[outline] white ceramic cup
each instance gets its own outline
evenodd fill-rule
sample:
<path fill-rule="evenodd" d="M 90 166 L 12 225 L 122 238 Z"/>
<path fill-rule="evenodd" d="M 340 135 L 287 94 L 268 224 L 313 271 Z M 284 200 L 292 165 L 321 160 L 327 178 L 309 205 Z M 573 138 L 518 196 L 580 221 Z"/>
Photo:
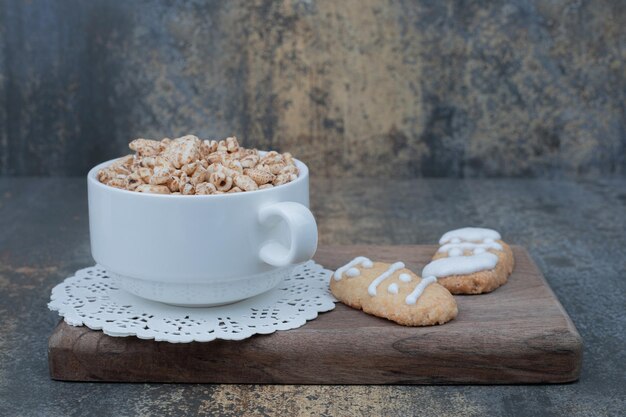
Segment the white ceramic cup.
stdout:
<path fill-rule="evenodd" d="M 93 258 L 108 271 L 120 287 L 138 296 L 151 300 L 182 306 L 209 306 L 230 303 L 248 298 L 272 289 L 291 273 L 295 266 L 312 258 L 317 248 L 317 228 L 315 220 L 309 209 L 309 173 L 305 163 L 295 160 L 300 173 L 295 181 L 269 189 L 218 195 L 196 195 L 190 196 L 153 194 L 125 191 L 98 182 L 97 173 L 114 161 L 110 160 L 95 167 L 88 173 L 88 190 L 91 249 Z"/>

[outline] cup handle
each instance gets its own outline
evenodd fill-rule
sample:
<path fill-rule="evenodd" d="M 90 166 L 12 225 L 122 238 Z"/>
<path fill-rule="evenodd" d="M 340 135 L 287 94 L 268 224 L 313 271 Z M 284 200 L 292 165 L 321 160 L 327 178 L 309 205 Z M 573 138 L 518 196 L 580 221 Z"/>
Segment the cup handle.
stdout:
<path fill-rule="evenodd" d="M 294 264 L 310 260 L 316 251 L 318 238 L 316 222 L 310 210 L 302 204 L 294 202 L 279 202 L 262 207 L 259 213 L 259 221 L 264 224 L 281 219 L 287 224 L 290 234 L 290 247 L 286 247 L 282 244 L 274 240 L 270 240 L 264 243 L 260 249 L 259 254 L 260 259 L 266 263 L 275 266 L 285 266 L 290 264 Z"/>

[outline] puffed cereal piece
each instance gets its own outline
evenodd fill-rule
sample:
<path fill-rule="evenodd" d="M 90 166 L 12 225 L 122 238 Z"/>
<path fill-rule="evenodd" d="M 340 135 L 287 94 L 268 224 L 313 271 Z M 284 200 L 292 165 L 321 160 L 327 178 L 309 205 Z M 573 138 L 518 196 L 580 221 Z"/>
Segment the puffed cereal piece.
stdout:
<path fill-rule="evenodd" d="M 236 186 L 242 190 L 247 191 L 253 191 L 258 189 L 258 186 L 256 182 L 250 177 L 246 175 L 238 175 L 234 176 L 234 182 Z"/>
<path fill-rule="evenodd" d="M 242 166 L 240 161 L 235 159 L 227 159 L 223 165 L 227 168 L 231 169 L 231 170 L 241 174 L 243 173 L 243 166 Z"/>
<path fill-rule="evenodd" d="M 207 159 L 209 155 L 217 151 L 217 147 L 218 145 L 217 141 L 213 140 L 203 140 L 200 146 L 200 152 L 203 159 Z"/>
<path fill-rule="evenodd" d="M 189 183 L 184 183 L 186 184 L 182 185 L 180 192 L 184 195 L 193 195 L 195 192 L 195 188 L 193 184 Z"/>
<path fill-rule="evenodd" d="M 193 173 L 190 178 L 190 183 L 194 185 L 205 182 L 208 178 L 209 174 L 207 170 L 201 166 L 198 166 Z"/>
<path fill-rule="evenodd" d="M 259 155 L 254 154 L 250 154 L 245 156 L 239 161 L 244 169 L 247 168 L 254 168 L 258 163 L 260 159 Z"/>
<path fill-rule="evenodd" d="M 222 171 L 223 166 L 219 163 L 215 162 L 216 163 L 212 163 L 208 166 L 207 171 L 209 174 L 209 175 L 216 172 Z"/>
<path fill-rule="evenodd" d="M 149 139 L 138 138 L 129 143 L 129 148 L 137 153 L 137 155 L 141 157 L 145 156 L 149 157 L 156 156 L 164 149 L 164 144 L 160 141 L 153 140 Z"/>
<path fill-rule="evenodd" d="M 240 147 L 240 149 L 234 152 L 229 153 L 228 155 L 229 159 L 234 160 L 240 161 L 243 157 L 245 154 L 246 153 L 241 151 L 243 150 Z"/>
<path fill-rule="evenodd" d="M 293 157 L 291 153 L 287 152 L 286 152 L 282 154 L 283 156 L 284 161 L 288 164 L 286 165 L 295 165 L 295 162 Z"/>
<path fill-rule="evenodd" d="M 275 151 L 269 151 L 261 158 L 260 163 L 271 165 L 278 163 L 284 163 L 283 156 L 277 152 Z"/>
<path fill-rule="evenodd" d="M 226 155 L 225 151 L 219 152 L 221 151 L 216 151 L 208 156 L 206 159 L 210 164 L 218 163 L 222 164 L 224 160 Z"/>
<path fill-rule="evenodd" d="M 153 185 L 161 185 L 167 183 L 171 177 L 174 171 L 174 168 L 169 159 L 166 159 L 161 157 L 157 157 L 156 164 L 153 170 L 149 183 Z"/>
<path fill-rule="evenodd" d="M 143 184 L 138 186 L 135 190 L 135 191 L 144 193 L 165 194 L 170 194 L 170 191 L 166 186 L 162 185 Z"/>
<path fill-rule="evenodd" d="M 188 164 L 197 160 L 200 158 L 200 141 L 195 135 L 188 135 L 173 140 L 162 153 L 162 156 L 170 161 L 175 168 L 180 169 L 183 165 Z"/>
<path fill-rule="evenodd" d="M 179 192 L 180 190 L 181 182 L 179 177 L 175 176 L 171 176 L 169 180 L 166 185 L 171 192 Z"/>
<path fill-rule="evenodd" d="M 218 191 L 227 191 L 232 187 L 233 181 L 232 177 L 226 175 L 224 172 L 219 171 L 211 174 L 210 173 L 209 182 L 215 186 Z"/>
<path fill-rule="evenodd" d="M 275 175 L 277 175 L 281 174 L 281 172 L 286 166 L 286 164 L 282 163 L 275 163 L 273 164 L 268 166 L 271 173 Z"/>
<path fill-rule="evenodd" d="M 273 182 L 273 186 L 277 186 L 285 184 L 295 180 L 298 177 L 294 174 L 278 174 Z"/>
<path fill-rule="evenodd" d="M 221 172 L 230 177 L 234 177 L 234 176 L 239 174 L 239 172 L 225 166 L 220 163 L 212 163 L 207 169 L 208 173 L 211 174 L 217 172 Z"/>
<path fill-rule="evenodd" d="M 197 166 L 198 168 L 198 164 L 197 162 L 193 162 L 193 163 L 186 164 L 181 167 L 180 169 L 181 171 L 186 173 L 188 176 L 192 176 L 196 170 Z"/>
<path fill-rule="evenodd" d="M 142 167 L 137 170 L 137 172 L 141 178 L 144 183 L 149 183 L 150 179 L 152 176 L 152 171 L 151 169 L 146 167 Z"/>
<path fill-rule="evenodd" d="M 294 165 L 287 165 L 281 169 L 279 173 L 280 174 L 292 174 L 297 176 L 299 173 L 299 172 L 298 168 Z"/>
<path fill-rule="evenodd" d="M 127 189 L 131 191 L 135 190 L 136 188 L 144 183 L 139 173 L 135 172 L 132 173 L 132 174 L 127 177 Z"/>
<path fill-rule="evenodd" d="M 261 163 L 259 163 L 254 167 L 255 169 L 263 171 L 271 174 L 271 170 L 269 166 Z M 274 175 L 273 173 L 272 175 Z"/>
<path fill-rule="evenodd" d="M 232 136 L 234 137 L 229 137 L 225 139 L 227 150 L 230 154 L 231 153 L 237 152 L 239 149 L 239 144 L 236 137 Z"/>
<path fill-rule="evenodd" d="M 258 169 L 253 168 L 244 169 L 244 174 L 251 178 L 258 186 L 270 183 L 275 179 L 275 175 L 270 172 Z"/>
<path fill-rule="evenodd" d="M 116 174 L 120 174 L 129 175 L 131 172 L 131 167 L 134 159 L 133 155 L 128 155 L 118 159 L 111 164 L 107 169 Z"/>
<path fill-rule="evenodd" d="M 127 177 L 115 177 L 117 178 L 113 178 L 106 183 L 108 185 L 113 187 L 122 189 L 126 189 L 128 185 L 128 181 Z"/>
<path fill-rule="evenodd" d="M 114 172 L 107 168 L 104 169 L 102 169 L 98 172 L 97 177 L 97 178 L 99 182 L 107 184 L 114 176 Z"/>
<path fill-rule="evenodd" d="M 217 191 L 216 187 L 212 184 L 207 182 L 204 182 L 197 184 L 195 188 L 196 195 L 206 195 L 215 193 Z"/>
<path fill-rule="evenodd" d="M 234 187 L 230 189 L 227 193 L 234 193 L 240 192 L 244 191 L 240 188 L 238 187 Z"/>
<path fill-rule="evenodd" d="M 140 167 L 153 168 L 156 164 L 156 157 L 140 157 L 138 158 L 137 159 L 138 164 Z"/>

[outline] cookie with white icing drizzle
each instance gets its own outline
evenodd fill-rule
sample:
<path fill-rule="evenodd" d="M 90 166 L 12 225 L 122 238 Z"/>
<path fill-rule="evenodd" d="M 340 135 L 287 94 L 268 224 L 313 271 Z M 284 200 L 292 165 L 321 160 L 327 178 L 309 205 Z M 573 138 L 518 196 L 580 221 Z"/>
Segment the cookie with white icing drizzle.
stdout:
<path fill-rule="evenodd" d="M 374 262 L 364 257 L 358 257 L 336 270 L 330 280 L 330 288 L 335 297 L 345 304 L 356 309 L 360 309 L 369 314 L 388 319 L 406 326 L 425 326 L 445 323 L 456 317 L 458 311 L 456 303 L 451 293 L 437 283 L 437 279 L 433 277 L 421 278 L 406 268 L 402 261 L 391 264 L 379 262 Z"/>
<path fill-rule="evenodd" d="M 432 275 L 438 277 L 438 282 L 453 294 L 480 294 L 490 292 L 505 284 L 514 267 L 514 260 L 511 248 L 501 240 L 500 234 L 495 230 L 483 228 L 466 227 L 448 232 L 443 235 L 439 242 L 441 246 L 433 257 L 432 262 L 425 266 L 422 272 L 423 275 Z"/>

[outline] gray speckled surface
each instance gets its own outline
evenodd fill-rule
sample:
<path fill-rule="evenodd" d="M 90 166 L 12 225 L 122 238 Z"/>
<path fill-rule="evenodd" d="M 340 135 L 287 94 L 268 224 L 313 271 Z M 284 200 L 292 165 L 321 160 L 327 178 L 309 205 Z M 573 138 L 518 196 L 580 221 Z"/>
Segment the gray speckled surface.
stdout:
<path fill-rule="evenodd" d="M 93 264 L 89 251 L 85 180 L 81 179 L 22 179 L 0 179 L 0 388 L 0 414 L 13 416 L 154 415 L 194 414 L 243 415 L 429 415 L 472 416 L 496 415 L 525 416 L 616 416 L 626 410 L 626 379 L 624 371 L 626 336 L 626 179 L 612 179 L 581 182 L 538 180 L 417 180 L 389 182 L 369 179 L 332 180 L 312 178 L 312 207 L 318 219 L 321 243 L 433 243 L 447 229 L 470 224 L 485 225 L 499 229 L 507 241 L 527 247 L 585 340 L 581 381 L 572 384 L 522 386 L 274 386 L 73 383 L 51 381 L 48 376 L 46 357 L 47 338 L 59 318 L 45 307 L 51 287 L 77 269 Z"/>
<path fill-rule="evenodd" d="M 248 146 L 288 150 L 308 162 L 317 172 L 355 176 L 450 177 L 519 176 L 554 178 L 626 174 L 626 30 L 626 2 L 610 0 L 499 0 L 495 1 L 371 0 L 320 1 L 312 0 L 249 1 L 117 0 L 5 0 L 0 3 L 0 175 L 82 175 L 97 162 L 127 153 L 126 144 L 136 137 L 162 137 L 192 133 L 211 138 L 235 134 Z"/>

